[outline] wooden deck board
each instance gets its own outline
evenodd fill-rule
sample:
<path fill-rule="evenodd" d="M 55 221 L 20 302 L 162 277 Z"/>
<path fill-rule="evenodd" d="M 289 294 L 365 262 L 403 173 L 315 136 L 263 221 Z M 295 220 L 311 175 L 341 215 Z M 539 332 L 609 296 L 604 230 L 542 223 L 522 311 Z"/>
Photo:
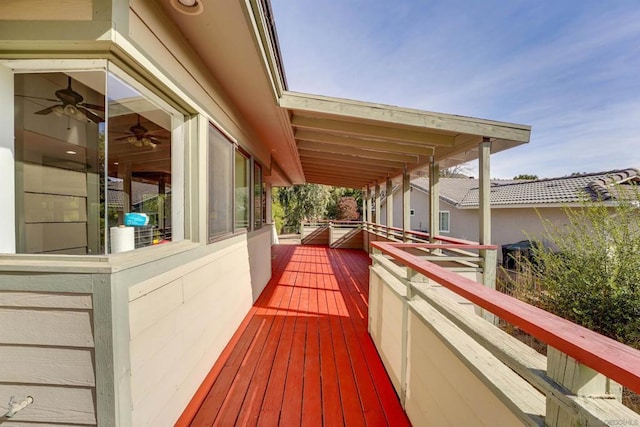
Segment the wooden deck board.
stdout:
<path fill-rule="evenodd" d="M 312 246 L 273 246 L 273 277 L 232 340 L 233 347 L 225 349 L 223 356 L 212 369 L 212 384 L 205 398 L 191 403 L 200 408 L 187 408 L 184 414 L 196 412 L 188 421 L 183 415 L 178 426 L 244 425 L 324 425 L 328 426 L 339 425 L 410 425 L 402 408 L 367 330 L 368 256 L 362 251 Z"/>

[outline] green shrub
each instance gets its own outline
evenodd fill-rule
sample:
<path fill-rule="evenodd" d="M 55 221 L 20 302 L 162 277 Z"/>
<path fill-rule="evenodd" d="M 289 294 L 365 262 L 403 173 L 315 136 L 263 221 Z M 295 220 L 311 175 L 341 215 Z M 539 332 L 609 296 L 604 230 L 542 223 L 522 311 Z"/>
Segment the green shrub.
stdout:
<path fill-rule="evenodd" d="M 565 226 L 557 226 L 544 219 L 546 233 L 545 245 L 540 243 L 533 248 L 533 261 L 523 261 L 532 273 L 534 281 L 542 290 L 537 303 L 547 310 L 607 336 L 640 349 L 640 200 L 636 191 L 635 198 L 617 203 L 584 202 L 580 208 L 564 208 L 569 223 Z"/>

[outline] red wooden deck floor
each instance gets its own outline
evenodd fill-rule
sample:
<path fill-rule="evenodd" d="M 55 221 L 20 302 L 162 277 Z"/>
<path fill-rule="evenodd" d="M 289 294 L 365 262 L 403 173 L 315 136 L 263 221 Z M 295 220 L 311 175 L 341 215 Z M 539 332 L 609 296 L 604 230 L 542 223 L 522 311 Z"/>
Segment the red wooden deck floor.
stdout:
<path fill-rule="evenodd" d="M 273 278 L 212 370 L 215 379 L 209 390 L 199 390 L 205 400 L 195 398 L 177 425 L 181 426 L 246 425 L 377 426 L 389 425 L 400 426 L 409 424 L 367 330 L 368 282 L 368 257 L 365 252 L 316 246 L 273 246 Z M 203 401 L 199 408 L 192 408 L 197 400 Z"/>

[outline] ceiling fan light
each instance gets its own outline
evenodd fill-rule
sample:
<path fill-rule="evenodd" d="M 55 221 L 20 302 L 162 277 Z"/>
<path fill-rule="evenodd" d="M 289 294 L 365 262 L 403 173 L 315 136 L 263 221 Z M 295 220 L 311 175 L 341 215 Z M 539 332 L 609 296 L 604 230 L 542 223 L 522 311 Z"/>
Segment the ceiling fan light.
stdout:
<path fill-rule="evenodd" d="M 145 147 L 146 146 L 151 148 L 155 148 L 156 146 L 157 145 L 148 138 L 143 136 L 142 141 Z"/>
<path fill-rule="evenodd" d="M 64 113 L 69 116 L 72 117 L 76 117 L 79 112 L 79 111 L 75 106 L 68 104 L 64 106 Z"/>
<path fill-rule="evenodd" d="M 62 117 L 65 113 L 65 112 L 64 108 L 60 105 L 53 106 L 51 111 L 58 117 Z"/>

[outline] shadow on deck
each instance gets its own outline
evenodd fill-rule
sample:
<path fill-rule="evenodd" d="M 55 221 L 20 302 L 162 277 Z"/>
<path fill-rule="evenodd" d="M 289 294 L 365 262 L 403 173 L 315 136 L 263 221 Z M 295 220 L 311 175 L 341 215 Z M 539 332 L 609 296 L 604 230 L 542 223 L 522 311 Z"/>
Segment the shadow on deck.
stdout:
<path fill-rule="evenodd" d="M 229 425 L 405 425 L 409 423 L 367 330 L 369 259 L 366 253 L 360 250 L 332 249 L 325 246 L 297 246 L 277 245 L 272 248 L 273 277 L 213 369 L 215 380 L 190 424 L 194 426 Z"/>

